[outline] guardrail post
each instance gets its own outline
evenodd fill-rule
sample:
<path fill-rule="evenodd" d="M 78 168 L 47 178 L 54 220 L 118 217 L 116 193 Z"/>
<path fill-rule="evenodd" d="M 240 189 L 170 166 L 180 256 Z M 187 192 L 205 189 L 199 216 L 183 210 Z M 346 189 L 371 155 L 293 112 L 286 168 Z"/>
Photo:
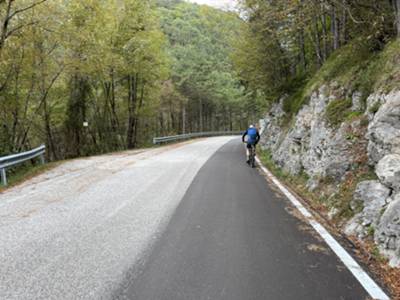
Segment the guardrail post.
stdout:
<path fill-rule="evenodd" d="M 40 162 L 43 166 L 45 163 L 45 159 L 44 154 L 41 154 L 39 157 Z"/>
<path fill-rule="evenodd" d="M 0 169 L 0 174 L 1 180 L 4 186 L 7 186 L 7 184 L 6 169 L 5 168 L 1 168 L 3 169 Z"/>

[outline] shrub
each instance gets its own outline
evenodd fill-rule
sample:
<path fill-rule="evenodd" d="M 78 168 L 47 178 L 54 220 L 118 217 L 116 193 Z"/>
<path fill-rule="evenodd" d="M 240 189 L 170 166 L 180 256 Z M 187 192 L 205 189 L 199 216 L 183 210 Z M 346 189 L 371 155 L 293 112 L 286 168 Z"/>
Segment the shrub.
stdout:
<path fill-rule="evenodd" d="M 381 106 L 381 104 L 379 101 L 375 103 L 375 105 L 374 103 L 372 107 L 370 107 L 369 112 L 373 114 L 377 113 Z"/>
<path fill-rule="evenodd" d="M 331 126 L 337 126 L 344 121 L 345 121 L 348 115 L 349 109 L 351 108 L 352 104 L 352 100 L 350 99 L 345 99 L 343 100 L 335 100 L 329 103 L 329 104 L 326 111 L 326 117 L 328 121 Z"/>

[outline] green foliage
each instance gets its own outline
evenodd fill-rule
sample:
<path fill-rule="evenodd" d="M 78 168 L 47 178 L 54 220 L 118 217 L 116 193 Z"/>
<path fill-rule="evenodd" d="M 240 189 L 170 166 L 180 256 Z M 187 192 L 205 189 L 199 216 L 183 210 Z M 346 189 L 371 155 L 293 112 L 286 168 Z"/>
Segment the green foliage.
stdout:
<path fill-rule="evenodd" d="M 142 130 L 149 128 L 150 120 L 156 116 L 163 82 L 168 77 L 169 67 L 167 54 L 165 50 L 165 38 L 159 27 L 156 10 L 151 1 L 132 0 L 80 1 L 29 1 L 36 4 L 34 8 L 23 10 L 28 1 L 17 1 L 12 4 L 11 13 L 16 12 L 21 17 L 12 19 L 12 28 L 19 28 L 18 33 L 9 38 L 0 49 L 0 147 L 0 153 L 5 154 L 31 148 L 44 142 L 48 145 L 50 159 L 58 159 L 69 156 L 87 155 L 121 149 L 147 141 L 154 132 Z M 5 18 L 3 3 L 0 3 L 0 22 Z M 83 122 L 88 122 L 88 129 L 83 126 Z"/>
<path fill-rule="evenodd" d="M 358 119 L 363 116 L 364 113 L 360 111 L 351 111 L 346 114 L 345 121 L 352 121 Z"/>
<path fill-rule="evenodd" d="M 379 1 L 367 0 L 362 3 L 353 3 L 349 1 L 278 1 L 242 0 L 243 15 L 248 22 L 241 28 L 244 40 L 236 43 L 236 50 L 233 56 L 238 73 L 242 80 L 250 89 L 262 91 L 267 101 L 274 101 L 283 94 L 289 95 L 285 102 L 285 111 L 293 115 L 297 112 L 314 90 L 323 84 L 335 81 L 338 85 L 363 92 L 364 99 L 378 81 L 379 70 L 370 64 L 395 34 L 394 25 L 396 12 L 391 1 Z M 296 87 L 295 81 L 299 78 L 306 82 Z M 392 64 L 387 64 L 386 67 L 397 65 L 392 59 Z M 383 66 L 380 62 L 375 66 Z M 389 83 L 394 81 L 388 78 Z"/>
<path fill-rule="evenodd" d="M 310 85 L 310 89 L 314 89 L 326 83 L 334 81 L 339 85 L 350 88 L 357 76 L 365 67 L 374 54 L 366 43 L 361 43 L 357 41 L 354 41 L 346 45 L 335 52 L 324 64 L 311 80 Z"/>
<path fill-rule="evenodd" d="M 277 166 L 273 160 L 271 152 L 267 150 L 259 150 L 257 154 L 259 157 L 262 163 L 275 175 L 279 178 L 286 179 L 289 177 L 289 174 L 285 172 L 280 168 Z"/>
<path fill-rule="evenodd" d="M 349 90 L 356 90 L 362 92 L 364 99 L 375 90 L 382 88 L 388 91 L 396 87 L 396 80 L 400 75 L 400 68 L 398 67 L 400 59 L 400 42 L 396 40 L 389 43 L 382 51 L 376 52 L 371 49 L 370 44 L 360 42 L 356 40 L 351 43 L 336 51 L 313 78 L 311 81 L 311 89 L 315 88 L 325 83 L 329 83 L 333 81 Z"/>
<path fill-rule="evenodd" d="M 291 94 L 287 97 L 284 99 L 283 106 L 284 111 L 288 114 L 289 117 L 294 116 L 301 108 L 305 103 L 306 100 L 307 102 L 307 97 L 305 96 L 305 92 L 304 88 L 299 88 L 297 91 Z"/>
<path fill-rule="evenodd" d="M 363 64 L 364 68 L 360 70 L 357 75 L 356 80 L 354 83 L 354 88 L 362 91 L 365 97 L 375 90 L 380 89 L 386 91 L 390 91 L 393 89 L 398 88 L 398 81 L 400 77 L 400 42 L 398 39 L 392 41 L 381 51 L 374 54 L 368 61 L 369 62 Z"/>
<path fill-rule="evenodd" d="M 346 118 L 348 114 L 347 114 L 352 105 L 352 100 L 350 99 L 344 99 L 342 100 L 334 100 L 329 103 L 326 110 L 326 117 L 330 125 L 335 126 L 336 126 L 342 123 Z"/>
<path fill-rule="evenodd" d="M 296 114 L 299 110 L 307 101 L 314 90 L 325 84 L 328 85 L 333 82 L 337 85 L 342 87 L 350 91 L 357 91 L 361 92 L 364 101 L 374 91 L 381 89 L 389 91 L 397 87 L 397 78 L 400 78 L 400 68 L 398 63 L 400 60 L 400 41 L 392 41 L 380 52 L 373 52 L 367 43 L 360 43 L 355 41 L 338 50 L 327 60 L 319 71 L 302 86 L 293 92 L 291 91 L 285 101 L 284 105 L 285 111 L 292 115 Z M 345 101 L 334 102 L 329 109 L 328 118 L 331 124 L 335 126 L 345 120 L 350 121 L 360 116 L 362 112 L 349 112 L 349 99 Z M 376 113 L 380 106 L 379 102 L 369 109 L 371 113 Z"/>
<path fill-rule="evenodd" d="M 373 237 L 374 237 L 375 231 L 375 229 L 373 225 L 369 225 L 367 228 L 367 232 L 368 236 Z"/>
<path fill-rule="evenodd" d="M 166 1 L 161 3 L 160 13 L 161 21 L 161 26 L 169 41 L 168 51 L 172 58 L 171 73 L 171 82 L 174 86 L 176 92 L 180 94 L 179 98 L 185 102 L 177 105 L 185 112 L 186 120 L 180 120 L 180 123 L 185 122 L 190 131 L 237 129 L 241 129 L 248 124 L 250 118 L 256 119 L 248 114 L 248 110 L 254 114 L 258 114 L 258 104 L 254 108 L 246 109 L 247 105 L 252 106 L 257 98 L 252 96 L 245 90 L 233 69 L 230 59 L 230 54 L 232 50 L 231 42 L 236 39 L 243 22 L 236 14 L 222 11 L 206 6 L 201 6 L 179 1 Z M 164 111 L 163 120 L 166 125 L 167 133 L 178 133 L 180 128 L 173 125 L 175 119 L 181 119 L 182 112 L 178 111 L 169 114 Z"/>
<path fill-rule="evenodd" d="M 374 114 L 377 113 L 381 106 L 381 103 L 380 102 L 376 102 L 375 104 L 370 107 L 369 112 Z"/>
<path fill-rule="evenodd" d="M 374 244 L 371 253 L 372 257 L 376 260 L 381 263 L 387 263 L 388 261 L 388 259 L 384 256 L 381 253 L 378 246 Z"/>

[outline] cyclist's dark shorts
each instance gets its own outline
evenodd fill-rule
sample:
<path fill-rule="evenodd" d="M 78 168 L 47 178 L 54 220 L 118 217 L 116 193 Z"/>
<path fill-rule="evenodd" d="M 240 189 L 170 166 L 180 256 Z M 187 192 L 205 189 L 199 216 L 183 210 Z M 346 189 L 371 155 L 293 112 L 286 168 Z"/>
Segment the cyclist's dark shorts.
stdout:
<path fill-rule="evenodd" d="M 250 149 L 253 147 L 251 146 L 256 146 L 256 144 L 254 143 L 247 143 L 247 148 Z"/>

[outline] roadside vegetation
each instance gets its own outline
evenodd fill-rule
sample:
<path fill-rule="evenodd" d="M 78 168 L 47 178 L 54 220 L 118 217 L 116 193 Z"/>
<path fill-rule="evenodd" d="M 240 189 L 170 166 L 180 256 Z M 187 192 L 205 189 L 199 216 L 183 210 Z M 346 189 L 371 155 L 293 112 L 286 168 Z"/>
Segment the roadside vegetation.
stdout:
<path fill-rule="evenodd" d="M 7 170 L 7 177 L 8 183 L 7 187 L 0 185 L 0 193 L 8 189 L 18 185 L 24 182 L 44 173 L 58 166 L 61 162 L 52 162 L 43 165 L 41 164 L 36 164 L 26 163 L 23 165 L 16 168 L 11 169 Z"/>
<path fill-rule="evenodd" d="M 389 89 L 394 85 L 399 76 L 400 69 L 398 65 L 400 56 L 399 51 L 400 13 L 395 1 L 390 0 L 380 1 L 339 1 L 333 0 L 313 1 L 278 1 L 242 0 L 242 14 L 247 21 L 241 34 L 245 41 L 237 40 L 233 58 L 239 75 L 248 88 L 263 94 L 266 101 L 273 102 L 286 95 L 284 109 L 290 116 L 294 116 L 306 102 L 312 92 L 324 84 L 334 82 L 343 88 L 362 92 L 364 100 L 375 89 L 382 87 Z"/>

